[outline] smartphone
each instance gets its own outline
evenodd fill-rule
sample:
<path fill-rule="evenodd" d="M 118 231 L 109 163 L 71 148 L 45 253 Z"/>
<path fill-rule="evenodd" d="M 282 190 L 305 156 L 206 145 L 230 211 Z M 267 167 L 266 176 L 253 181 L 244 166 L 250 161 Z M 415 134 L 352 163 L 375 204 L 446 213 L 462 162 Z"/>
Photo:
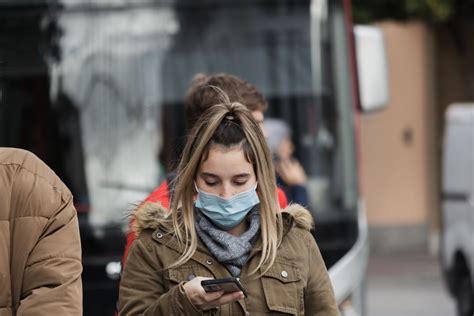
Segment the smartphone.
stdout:
<path fill-rule="evenodd" d="M 233 277 L 227 278 L 213 279 L 205 280 L 201 281 L 201 285 L 205 290 L 207 292 L 212 292 L 221 290 L 225 292 L 223 293 L 228 293 L 238 291 L 242 291 L 247 298 L 247 292 L 240 282 L 239 278 Z"/>

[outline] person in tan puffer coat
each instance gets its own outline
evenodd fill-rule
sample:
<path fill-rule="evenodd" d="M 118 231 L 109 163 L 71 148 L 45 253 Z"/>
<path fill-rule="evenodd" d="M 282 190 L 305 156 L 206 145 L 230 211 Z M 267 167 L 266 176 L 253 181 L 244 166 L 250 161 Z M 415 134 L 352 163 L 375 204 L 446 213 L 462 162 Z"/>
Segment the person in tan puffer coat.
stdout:
<path fill-rule="evenodd" d="M 21 315 L 82 315 L 81 248 L 77 216 L 71 192 L 47 165 L 30 152 L 18 149 L 0 147 L 0 316 Z"/>

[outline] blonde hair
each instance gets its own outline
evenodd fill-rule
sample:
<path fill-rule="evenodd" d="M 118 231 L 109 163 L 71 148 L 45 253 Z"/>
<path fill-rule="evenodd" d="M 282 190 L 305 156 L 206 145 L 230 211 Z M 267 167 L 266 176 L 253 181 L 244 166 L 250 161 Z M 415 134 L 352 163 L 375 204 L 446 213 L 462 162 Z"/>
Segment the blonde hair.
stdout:
<path fill-rule="evenodd" d="M 253 164 L 258 185 L 257 189 L 260 201 L 260 230 L 262 245 L 262 254 L 258 266 L 249 274 L 254 274 L 263 267 L 264 272 L 273 265 L 282 236 L 282 221 L 277 196 L 276 182 L 271 154 L 262 131 L 254 119 L 250 111 L 243 105 L 239 103 L 231 103 L 226 94 L 219 87 L 209 86 L 219 92 L 219 103 L 209 108 L 202 117 L 195 125 L 189 137 L 184 149 L 177 172 L 175 188 L 171 208 L 171 214 L 175 237 L 183 248 L 182 256 L 169 267 L 176 267 L 188 261 L 195 253 L 198 239 L 194 224 L 194 181 L 201 162 L 206 158 L 209 148 L 214 144 L 229 146 L 240 145 L 247 159 Z M 223 124 L 229 123 L 237 124 L 245 137 L 238 143 L 219 144 L 214 137 L 217 130 Z M 226 129 L 221 129 L 225 134 Z"/>

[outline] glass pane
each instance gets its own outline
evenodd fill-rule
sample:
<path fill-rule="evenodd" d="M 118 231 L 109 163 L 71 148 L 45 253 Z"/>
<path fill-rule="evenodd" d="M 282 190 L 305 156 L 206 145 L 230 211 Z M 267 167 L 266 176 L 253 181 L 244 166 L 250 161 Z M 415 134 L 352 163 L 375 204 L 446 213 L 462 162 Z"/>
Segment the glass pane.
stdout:
<path fill-rule="evenodd" d="M 0 76 L 3 94 L 2 104 L 16 104 L 2 107 L 1 145 L 19 146 L 33 150 L 49 163 L 72 189 L 79 210 L 89 211 L 89 221 L 95 226 L 117 225 L 124 222 L 124 212 L 138 203 L 161 182 L 177 160 L 185 133 L 182 100 L 191 78 L 198 72 L 210 73 L 225 72 L 237 75 L 256 85 L 268 99 L 270 105 L 267 116 L 283 118 L 292 128 L 297 157 L 309 175 L 310 207 L 315 213 L 337 207 L 342 198 L 344 173 L 337 155 L 341 137 L 339 118 L 344 114 L 344 108 L 335 105 L 332 76 L 332 29 L 326 20 L 311 19 L 307 3 L 279 2 L 270 4 L 262 2 L 231 6 L 227 3 L 169 7 L 154 5 L 130 7 L 124 10 L 95 10 L 86 8 L 62 11 L 54 15 L 47 11 L 29 11 L 29 23 L 19 23 L 18 16 L 13 15 L 8 25 L 7 49 L 2 50 L 9 63 Z M 31 56 L 16 55 L 10 47 L 15 47 L 18 29 L 32 36 L 16 49 L 31 53 L 33 47 L 42 47 L 38 54 Z M 312 57 L 316 51 L 321 59 L 319 67 L 314 67 Z M 320 32 L 318 37 L 311 38 L 316 23 Z M 35 33 L 48 34 L 37 39 Z"/>

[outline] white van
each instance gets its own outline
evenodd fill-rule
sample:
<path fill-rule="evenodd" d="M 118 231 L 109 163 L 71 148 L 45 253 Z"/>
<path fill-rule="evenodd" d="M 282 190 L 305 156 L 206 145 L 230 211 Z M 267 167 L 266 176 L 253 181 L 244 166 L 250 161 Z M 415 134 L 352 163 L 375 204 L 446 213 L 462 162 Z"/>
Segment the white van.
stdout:
<path fill-rule="evenodd" d="M 458 313 L 459 316 L 474 316 L 474 103 L 457 103 L 449 106 L 445 118 L 445 131 L 443 143 L 443 159 L 442 202 L 443 222 L 441 256 L 442 269 L 450 292 L 456 300 Z"/>

